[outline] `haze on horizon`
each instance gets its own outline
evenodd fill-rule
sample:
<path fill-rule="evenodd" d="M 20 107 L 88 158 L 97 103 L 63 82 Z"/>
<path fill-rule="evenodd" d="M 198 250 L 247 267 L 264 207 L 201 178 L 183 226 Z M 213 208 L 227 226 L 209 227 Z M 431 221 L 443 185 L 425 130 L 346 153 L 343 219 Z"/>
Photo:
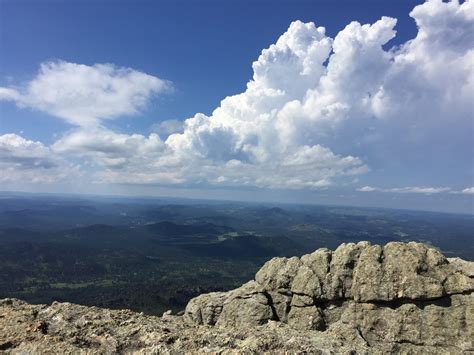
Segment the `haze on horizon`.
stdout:
<path fill-rule="evenodd" d="M 474 1 L 411 1 L 389 2 L 365 1 L 361 7 L 350 1 L 337 2 L 281 1 L 274 5 L 264 0 L 222 3 L 210 0 L 177 5 L 172 2 L 121 2 L 112 7 L 110 2 L 73 1 L 66 3 L 2 0 L 0 6 L 0 191 L 11 191 L 164 196 L 294 202 L 423 209 L 474 214 L 474 33 Z"/>

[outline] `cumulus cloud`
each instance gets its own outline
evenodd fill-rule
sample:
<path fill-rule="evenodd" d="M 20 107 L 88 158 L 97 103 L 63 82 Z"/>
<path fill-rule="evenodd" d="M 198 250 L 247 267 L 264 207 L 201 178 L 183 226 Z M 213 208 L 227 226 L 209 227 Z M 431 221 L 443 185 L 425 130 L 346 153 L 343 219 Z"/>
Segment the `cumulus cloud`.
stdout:
<path fill-rule="evenodd" d="M 52 149 L 55 153 L 63 155 L 75 155 L 90 158 L 96 163 L 106 168 L 121 170 L 132 166 L 136 167 L 149 162 L 164 151 L 164 144 L 157 134 L 152 134 L 148 137 L 138 134 L 132 134 L 132 135 L 116 133 L 101 127 L 95 127 L 90 129 L 80 129 L 74 130 L 65 135 L 52 145 Z M 141 169 L 146 169 L 146 166 L 142 166 Z"/>
<path fill-rule="evenodd" d="M 52 147 L 54 153 L 80 156 L 96 165 L 100 179 L 110 182 L 196 184 L 282 188 L 320 188 L 349 182 L 375 168 L 380 172 L 394 166 L 402 172 L 426 178 L 429 163 L 441 168 L 456 163 L 465 170 L 472 162 L 472 153 L 465 149 L 472 145 L 472 103 L 474 99 L 474 37 L 471 32 L 474 22 L 474 2 L 431 0 L 414 8 L 410 14 L 419 28 L 415 38 L 399 46 L 386 49 L 395 34 L 396 19 L 384 17 L 372 24 L 350 23 L 333 38 L 327 36 L 324 28 L 311 23 L 293 22 L 276 43 L 265 49 L 253 64 L 253 76 L 243 93 L 225 98 L 210 116 L 199 113 L 180 124 L 174 121 L 158 124 L 150 136 L 118 133 L 105 128 L 101 120 L 137 112 L 154 93 L 161 92 L 168 85 L 160 79 L 129 69 L 122 69 L 107 65 L 84 66 L 64 62 L 44 64 L 36 78 L 23 89 L 1 88 L 0 98 L 45 111 L 82 127 L 65 133 Z M 450 191 L 449 187 L 408 187 L 384 189 L 366 186 L 359 191 L 432 194 Z"/>
<path fill-rule="evenodd" d="M 430 194 L 434 194 L 448 192 L 452 192 L 451 188 L 447 187 L 412 187 L 390 188 L 384 188 L 365 186 L 357 189 L 357 191 L 364 192 L 379 192 L 402 193 L 409 193 Z"/>
<path fill-rule="evenodd" d="M 89 126 L 97 124 L 99 120 L 112 119 L 124 115 L 134 115 L 144 108 L 152 95 L 162 92 L 170 87 L 170 83 L 153 76 L 128 68 L 117 67 L 111 64 L 96 64 L 92 66 L 61 61 L 57 62 L 48 62 L 41 64 L 40 69 L 36 77 L 21 88 L 0 88 L 0 100 L 8 100 L 16 102 L 19 106 L 28 107 L 39 110 L 60 118 L 75 125 L 84 126 Z"/>
<path fill-rule="evenodd" d="M 101 182 L 128 183 L 207 184 L 214 184 L 230 186 L 250 186 L 280 188 L 321 188 L 331 184 L 330 178 L 341 176 L 352 176 L 361 173 L 365 167 L 358 158 L 337 156 L 328 149 L 320 146 L 303 147 L 284 162 L 270 161 L 260 165 L 260 169 L 264 169 L 265 175 L 251 163 L 236 159 L 223 161 L 211 160 L 205 156 L 186 154 L 180 155 L 157 135 L 153 133 L 148 136 L 120 134 L 103 128 L 79 129 L 70 132 L 57 141 L 51 148 L 54 153 L 64 155 L 74 155 L 89 159 L 95 165 L 103 168 L 98 175 Z M 310 174 L 304 178 L 299 178 L 301 172 Z"/>
<path fill-rule="evenodd" d="M 67 163 L 62 159 L 54 154 L 49 147 L 44 146 L 42 143 L 29 140 L 15 134 L 0 135 L 0 182 L 6 183 L 19 181 L 31 183 L 50 183 L 59 181 L 78 173 L 78 169 L 72 164 Z"/>
<path fill-rule="evenodd" d="M 250 173 L 253 181 L 237 180 L 241 183 L 273 187 L 292 187 L 325 186 L 342 181 L 348 176 L 367 172 L 371 163 L 386 164 L 399 160 L 401 164 L 422 157 L 417 162 L 421 168 L 433 160 L 440 166 L 453 160 L 446 152 L 453 148 L 465 147 L 472 135 L 472 103 L 474 96 L 472 86 L 474 71 L 472 66 L 473 44 L 470 30 L 474 24 L 472 2 L 456 3 L 445 3 L 435 0 L 416 7 L 411 13 L 419 28 L 418 36 L 399 47 L 385 50 L 385 46 L 395 35 L 396 19 L 383 17 L 372 25 L 352 22 L 333 39 L 326 36 L 324 28 L 316 26 L 312 23 L 293 22 L 276 43 L 264 50 L 253 66 L 254 74 L 244 93 L 226 98 L 210 117 L 198 114 L 186 121 L 183 133 L 170 135 L 165 142 L 172 155 L 179 159 L 185 157 L 200 161 L 203 171 L 208 167 L 224 166 L 232 161 L 258 170 L 259 178 Z M 209 181 L 225 184 L 235 178 L 229 169 L 225 169 L 217 181 L 210 176 Z M 438 189 L 415 188 L 407 188 L 405 192 L 436 193 Z M 297 169 L 290 168 L 295 156 L 307 158 Z M 322 159 L 328 163 L 323 166 L 313 163 Z"/>

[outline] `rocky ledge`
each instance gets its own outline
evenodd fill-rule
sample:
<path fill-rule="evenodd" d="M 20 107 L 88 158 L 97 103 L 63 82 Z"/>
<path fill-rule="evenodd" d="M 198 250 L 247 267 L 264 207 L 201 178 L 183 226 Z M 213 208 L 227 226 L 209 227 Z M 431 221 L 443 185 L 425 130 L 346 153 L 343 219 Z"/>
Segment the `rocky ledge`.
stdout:
<path fill-rule="evenodd" d="M 300 258 L 275 258 L 267 262 L 257 273 L 255 279 L 232 291 L 205 294 L 190 300 L 182 317 L 166 314 L 161 317 L 148 316 L 125 310 L 112 310 L 61 303 L 49 305 L 31 305 L 18 300 L 7 299 L 0 302 L 0 351 L 24 353 L 129 352 L 157 353 L 206 352 L 238 353 L 250 352 L 371 353 L 474 353 L 474 263 L 458 259 L 448 259 L 435 249 L 420 243 L 389 243 L 384 246 L 361 242 L 340 245 L 335 251 L 321 249 Z"/>

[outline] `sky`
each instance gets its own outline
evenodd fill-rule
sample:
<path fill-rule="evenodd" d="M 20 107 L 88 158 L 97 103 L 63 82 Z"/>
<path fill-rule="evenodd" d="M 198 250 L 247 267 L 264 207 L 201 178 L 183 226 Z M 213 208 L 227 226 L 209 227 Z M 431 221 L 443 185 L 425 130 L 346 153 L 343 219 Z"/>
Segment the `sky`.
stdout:
<path fill-rule="evenodd" d="M 371 206 L 474 213 L 474 30 L 474 2 L 350 0 L 336 1 L 277 0 L 113 1 L 50 1 L 0 0 L 0 191 L 62 192 L 182 197 Z"/>

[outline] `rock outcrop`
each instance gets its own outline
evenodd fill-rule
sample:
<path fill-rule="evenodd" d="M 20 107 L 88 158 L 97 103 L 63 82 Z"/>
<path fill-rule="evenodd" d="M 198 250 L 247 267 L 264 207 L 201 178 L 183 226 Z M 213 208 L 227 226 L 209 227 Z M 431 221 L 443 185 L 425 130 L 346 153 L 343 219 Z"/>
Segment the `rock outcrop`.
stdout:
<path fill-rule="evenodd" d="M 204 294 L 190 301 L 185 312 L 185 319 L 191 323 L 224 327 L 247 326 L 258 326 L 270 320 L 287 324 L 291 328 L 310 331 L 339 331 L 356 334 L 364 340 L 367 346 L 392 350 L 407 343 L 417 347 L 442 347 L 453 351 L 474 350 L 474 292 L 473 264 L 459 259 L 448 260 L 438 250 L 419 243 L 389 243 L 384 246 L 362 242 L 355 244 L 343 244 L 333 252 L 327 249 L 321 249 L 300 258 L 275 258 L 266 263 L 257 273 L 254 280 L 231 292 Z"/>
<path fill-rule="evenodd" d="M 336 353 L 474 353 L 474 263 L 458 259 L 448 259 L 435 249 L 419 243 L 390 243 L 384 246 L 362 242 L 357 244 L 344 244 L 335 250 L 321 249 L 300 258 L 275 258 L 267 262 L 257 273 L 255 279 L 234 290 L 201 295 L 190 301 L 183 316 L 175 316 L 168 313 L 160 317 L 149 316 L 125 310 L 110 310 L 56 302 L 51 305 L 31 305 L 18 300 L 8 299 L 0 301 L 0 351 L 23 353 L 67 353 L 84 352 L 115 353 L 120 352 L 166 353 L 206 351 L 230 353 L 274 351 L 279 352 Z"/>

